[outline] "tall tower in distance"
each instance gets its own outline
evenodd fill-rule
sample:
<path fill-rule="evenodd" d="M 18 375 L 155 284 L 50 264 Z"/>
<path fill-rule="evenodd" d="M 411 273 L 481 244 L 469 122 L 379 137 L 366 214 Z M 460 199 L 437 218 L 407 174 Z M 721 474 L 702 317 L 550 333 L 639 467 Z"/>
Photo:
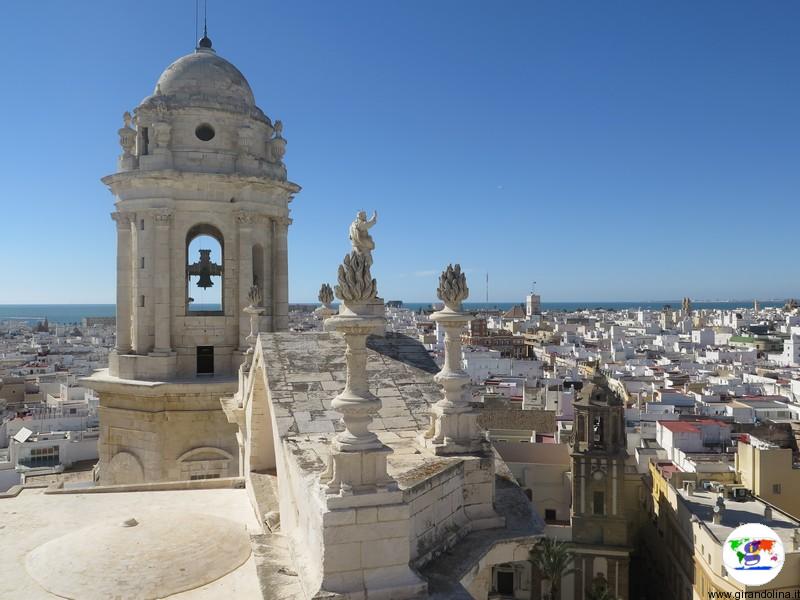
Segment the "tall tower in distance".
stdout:
<path fill-rule="evenodd" d="M 526 297 L 526 314 L 527 318 L 531 318 L 533 315 L 537 315 L 541 314 L 540 297 L 539 295 L 535 293 L 535 288 L 536 282 L 533 282 L 530 293 Z"/>
<path fill-rule="evenodd" d="M 238 475 L 238 453 L 234 425 L 228 424 L 220 405 L 220 397 L 234 393 L 249 331 L 249 316 L 243 313 L 251 286 L 259 286 L 264 310 L 259 329 L 278 332 L 288 328 L 287 232 L 290 222 L 288 204 L 301 187 L 288 181 L 283 159 L 286 145 L 280 120 L 273 122 L 257 107 L 249 83 L 234 65 L 217 55 L 206 34 L 193 52 L 174 61 L 160 76 L 154 90 L 130 113 L 125 113 L 119 134 L 121 149 L 117 172 L 102 179 L 117 199 L 112 217 L 117 226 L 117 339 L 107 370 L 99 371 L 85 382 L 100 395 L 99 483 L 112 484 L 223 477 Z"/>
<path fill-rule="evenodd" d="M 625 462 L 627 457 L 624 412 L 625 407 L 621 397 L 610 387 L 607 379 L 599 373 L 582 388 L 580 400 L 574 403 L 575 417 L 572 438 L 572 501 L 571 518 L 573 550 L 576 573 L 575 600 L 584 598 L 598 577 L 604 579 L 614 598 L 628 599 L 630 551 L 625 501 Z"/>

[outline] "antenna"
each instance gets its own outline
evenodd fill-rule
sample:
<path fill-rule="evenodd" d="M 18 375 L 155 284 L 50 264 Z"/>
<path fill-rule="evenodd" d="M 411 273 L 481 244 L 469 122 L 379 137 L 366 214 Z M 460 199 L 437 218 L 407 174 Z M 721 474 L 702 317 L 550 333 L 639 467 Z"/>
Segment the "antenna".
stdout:
<path fill-rule="evenodd" d="M 207 0 L 204 0 L 204 29 L 203 36 L 198 42 L 197 46 L 198 50 L 201 49 L 212 50 L 212 41 L 208 38 L 207 21 Z M 200 0 L 196 0 L 196 8 L 199 1 Z"/>
<path fill-rule="evenodd" d="M 489 299 L 489 275 L 487 271 L 486 276 L 486 298 L 485 300 L 488 305 Z"/>
<path fill-rule="evenodd" d="M 193 41 L 196 45 L 198 38 L 198 33 L 199 11 L 199 0 L 195 0 L 195 33 Z"/>

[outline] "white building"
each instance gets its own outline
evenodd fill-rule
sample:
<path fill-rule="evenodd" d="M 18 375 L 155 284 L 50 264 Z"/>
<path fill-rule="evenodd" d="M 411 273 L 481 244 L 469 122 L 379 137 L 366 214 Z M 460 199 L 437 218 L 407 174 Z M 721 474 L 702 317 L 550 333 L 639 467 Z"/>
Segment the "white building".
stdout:
<path fill-rule="evenodd" d="M 714 420 L 704 419 L 695 421 L 670 421 L 662 420 L 657 422 L 656 429 L 656 440 L 671 459 L 675 460 L 675 450 L 679 450 L 685 453 L 700 453 L 708 451 L 710 447 L 721 448 L 731 442 L 731 428 L 728 424 Z"/>

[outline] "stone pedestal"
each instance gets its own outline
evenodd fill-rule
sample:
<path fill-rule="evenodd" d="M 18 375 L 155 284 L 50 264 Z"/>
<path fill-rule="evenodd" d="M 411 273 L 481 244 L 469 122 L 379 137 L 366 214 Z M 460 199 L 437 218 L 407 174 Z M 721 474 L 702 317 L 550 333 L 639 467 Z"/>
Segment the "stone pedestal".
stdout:
<path fill-rule="evenodd" d="M 385 315 L 385 301 L 381 298 L 375 298 L 375 299 L 360 305 L 357 308 L 359 314 L 377 319 L 372 329 L 370 330 L 369 335 L 374 335 L 384 337 L 386 332 Z M 352 309 L 347 308 L 344 303 L 339 305 L 339 315 L 350 316 L 354 314 Z M 336 331 L 336 326 L 327 320 L 323 324 L 323 331 Z"/>
<path fill-rule="evenodd" d="M 255 344 L 258 334 L 258 324 L 260 316 L 264 313 L 265 309 L 262 307 L 250 305 L 242 310 L 249 316 L 250 326 L 250 330 L 249 335 L 244 339 L 248 346 L 252 348 Z"/>
<path fill-rule="evenodd" d="M 338 313 L 330 304 L 324 304 L 319 307 L 315 309 L 313 314 L 319 319 L 324 321 L 334 315 Z"/>
<path fill-rule="evenodd" d="M 488 443 L 477 422 L 479 413 L 474 407 L 468 394 L 469 376 L 461 367 L 461 345 L 460 336 L 463 329 L 473 316 L 450 308 L 446 308 L 433 314 L 431 318 L 445 329 L 445 358 L 442 370 L 434 376 L 434 380 L 443 387 L 443 398 L 431 407 L 431 423 L 429 429 L 419 437 L 419 444 L 439 455 L 479 452 L 487 449 Z"/>
<path fill-rule="evenodd" d="M 409 505 L 403 503 L 401 491 L 345 497 L 328 497 L 326 511 L 322 513 L 322 536 L 324 549 L 322 559 L 322 578 L 319 591 L 313 598 L 375 599 L 428 598 L 427 584 L 409 567 L 412 525 Z"/>
<path fill-rule="evenodd" d="M 397 490 L 397 483 L 387 475 L 387 457 L 393 451 L 389 448 L 382 445 L 380 447 L 359 451 L 334 450 L 331 454 L 331 465 L 329 469 L 332 478 L 327 482 L 326 494 L 342 496 L 372 494 Z"/>
<path fill-rule="evenodd" d="M 139 165 L 139 161 L 138 157 L 132 156 L 120 156 L 117 164 L 119 172 L 124 172 L 131 171 L 137 169 Z"/>
<path fill-rule="evenodd" d="M 345 429 L 337 435 L 333 442 L 330 463 L 325 478 L 327 482 L 326 490 L 328 494 L 341 496 L 354 494 L 371 493 L 381 490 L 396 489 L 396 484 L 388 475 L 386 469 L 386 459 L 391 450 L 381 442 L 376 434 L 369 430 L 369 425 L 381 406 L 381 400 L 369 391 L 366 368 L 366 338 L 377 327 L 383 327 L 384 319 L 364 314 L 363 305 L 356 306 L 343 304 L 339 314 L 327 320 L 326 324 L 334 330 L 344 334 L 346 345 L 347 376 L 345 388 L 331 403 L 332 408 L 341 414 Z"/>
<path fill-rule="evenodd" d="M 244 313 L 249 316 L 250 326 L 250 330 L 249 335 L 244 339 L 247 345 L 247 349 L 243 351 L 243 359 L 241 367 L 243 372 L 249 371 L 253 360 L 255 347 L 258 336 L 258 325 L 260 317 L 265 311 L 264 307 L 255 306 L 252 304 L 243 309 Z"/>
<path fill-rule="evenodd" d="M 476 453 L 488 450 L 490 444 L 481 433 L 477 420 L 479 415 L 478 411 L 470 407 L 463 407 L 451 408 L 434 405 L 431 409 L 431 428 L 419 437 L 420 444 L 438 455 Z"/>

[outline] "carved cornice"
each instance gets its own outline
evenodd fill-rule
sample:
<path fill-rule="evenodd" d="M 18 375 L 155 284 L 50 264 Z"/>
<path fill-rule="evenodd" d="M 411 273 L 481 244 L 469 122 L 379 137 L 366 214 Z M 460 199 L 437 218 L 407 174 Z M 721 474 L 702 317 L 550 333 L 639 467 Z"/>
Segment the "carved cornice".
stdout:
<path fill-rule="evenodd" d="M 157 225 L 169 225 L 172 219 L 173 215 L 173 211 L 164 210 L 160 210 L 153 213 L 153 219 Z"/>
<path fill-rule="evenodd" d="M 269 223 L 272 218 L 271 216 L 259 213 L 242 211 L 235 214 L 237 223 L 244 226 L 256 224 L 264 224 Z"/>
<path fill-rule="evenodd" d="M 176 188 L 183 189 L 184 182 L 197 182 L 204 186 L 219 184 L 233 184 L 250 187 L 256 192 L 274 194 L 276 188 L 281 190 L 290 196 L 288 201 L 292 200 L 291 196 L 300 192 L 301 187 L 295 183 L 276 179 L 268 176 L 250 175 L 239 173 L 209 173 L 184 171 L 177 169 L 158 169 L 150 171 L 144 171 L 118 172 L 101 178 L 102 182 L 111 188 L 113 193 L 120 194 L 136 187 L 149 186 L 156 189 L 163 190 Z M 151 197 L 151 194 L 142 197 Z"/>
<path fill-rule="evenodd" d="M 135 213 L 119 212 L 114 212 L 110 214 L 112 219 L 116 222 L 118 229 L 124 230 L 130 227 L 131 224 L 135 222 Z"/>
<path fill-rule="evenodd" d="M 288 226 L 292 224 L 293 220 L 288 217 L 272 217 L 273 222 L 279 227 L 284 228 L 288 228 Z"/>

